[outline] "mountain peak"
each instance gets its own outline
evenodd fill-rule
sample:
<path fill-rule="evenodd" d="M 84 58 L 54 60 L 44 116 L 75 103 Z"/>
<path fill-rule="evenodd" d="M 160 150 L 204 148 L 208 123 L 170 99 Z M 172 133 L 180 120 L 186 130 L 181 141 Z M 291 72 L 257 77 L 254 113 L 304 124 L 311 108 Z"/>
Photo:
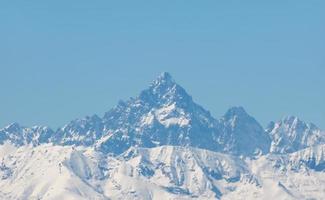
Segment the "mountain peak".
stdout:
<path fill-rule="evenodd" d="M 268 153 L 270 145 L 270 139 L 262 126 L 251 116 L 245 111 L 243 107 L 237 106 L 239 107 L 233 107 L 228 110 L 221 120 L 220 120 L 224 127 L 225 131 L 222 135 L 222 141 L 226 141 L 224 145 L 225 147 L 225 151 L 240 155 L 257 155 L 264 154 Z"/>
<path fill-rule="evenodd" d="M 299 117 L 293 116 L 287 116 L 282 119 L 282 123 L 286 124 L 286 125 L 291 127 L 294 128 L 304 129 L 308 127 L 310 125 L 306 123 L 298 118 Z"/>
<path fill-rule="evenodd" d="M 173 79 L 170 73 L 166 72 L 164 72 L 160 74 L 158 78 L 159 79 L 168 80 L 172 80 Z"/>
<path fill-rule="evenodd" d="M 155 86 L 159 86 L 163 85 L 167 86 L 171 86 L 176 84 L 174 80 L 170 74 L 171 73 L 166 72 L 162 72 L 164 73 L 161 73 L 158 77 L 153 83 L 152 85 Z"/>
<path fill-rule="evenodd" d="M 272 138 L 272 142 L 270 151 L 273 153 L 291 153 L 310 146 L 315 146 L 324 143 L 325 139 L 325 136 L 319 128 L 315 125 L 311 123 L 307 123 L 295 116 L 287 116 L 275 123 L 266 130 Z"/>
<path fill-rule="evenodd" d="M 149 88 L 141 92 L 139 98 L 144 101 L 152 104 L 161 105 L 165 105 L 173 103 L 177 103 L 178 105 L 182 104 L 184 105 L 188 104 L 192 102 L 192 99 L 190 95 L 186 92 L 184 88 L 177 84 L 172 77 L 168 72 L 163 72 L 165 73 L 160 74 L 156 80 L 151 84 Z"/>
<path fill-rule="evenodd" d="M 296 116 L 289 116 L 282 118 L 282 120 L 277 123 L 282 123 L 286 125 L 291 127 L 295 127 L 297 128 L 299 127 L 303 129 L 308 128 L 314 130 L 320 130 L 315 124 L 303 121 L 303 120 Z"/>
<path fill-rule="evenodd" d="M 283 118 L 282 121 L 286 123 L 291 124 L 295 122 L 300 122 L 301 121 L 298 117 L 294 116 L 287 116 Z"/>
<path fill-rule="evenodd" d="M 232 107 L 229 109 L 228 110 L 224 116 L 224 118 L 229 119 L 235 116 L 240 117 L 245 117 L 249 116 L 248 114 L 243 107 L 239 106 L 236 106 Z"/>
<path fill-rule="evenodd" d="M 12 123 L 6 126 L 5 129 L 9 130 L 10 131 L 15 131 L 20 129 L 21 127 L 17 122 L 13 122 L 15 123 Z"/>

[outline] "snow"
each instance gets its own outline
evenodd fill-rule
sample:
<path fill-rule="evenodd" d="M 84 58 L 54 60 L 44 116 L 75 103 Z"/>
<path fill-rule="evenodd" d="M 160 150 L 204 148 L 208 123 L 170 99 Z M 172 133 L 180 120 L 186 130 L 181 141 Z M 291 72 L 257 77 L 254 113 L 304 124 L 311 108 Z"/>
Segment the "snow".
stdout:
<path fill-rule="evenodd" d="M 7 142 L 2 145 L 0 145 L 0 158 L 2 158 L 6 155 L 10 154 L 16 150 L 18 148 L 16 147 L 12 144 L 8 142 Z"/>
<path fill-rule="evenodd" d="M 289 153 L 297 151 L 305 148 L 311 146 L 313 146 L 325 143 L 325 133 L 318 128 L 314 125 L 309 123 L 305 123 L 298 118 L 293 116 L 288 116 L 277 122 L 272 124 L 268 131 L 270 136 L 271 136 L 272 140 L 270 151 L 274 153 Z"/>
<path fill-rule="evenodd" d="M 309 198 L 320 199 L 325 195 L 325 176 L 324 171 L 317 171 L 307 166 L 301 166 L 300 161 L 316 156 L 319 162 L 324 162 L 324 146 L 309 148 L 287 156 L 281 155 L 264 155 L 257 159 L 247 158 L 243 160 L 237 157 L 201 149 L 171 146 L 162 146 L 154 148 L 132 148 L 119 156 L 113 157 L 106 155 L 91 148 L 81 147 L 42 145 L 35 147 L 30 146 L 14 147 L 6 144 L 0 146 L 2 163 L 0 169 L 0 199 L 7 199 L 143 199 L 254 199 L 305 199 Z M 290 162 L 293 167 L 288 167 Z M 8 176 L 2 176 L 7 172 Z M 280 162 L 282 166 L 277 166 Z"/>
<path fill-rule="evenodd" d="M 183 110 L 176 107 L 175 103 L 172 103 L 174 104 L 164 106 L 158 109 L 154 109 L 147 114 L 142 117 L 141 120 L 140 127 L 153 125 L 154 120 L 156 119 L 159 123 L 163 125 L 167 128 L 177 125 L 181 127 L 185 127 L 185 126 L 189 125 L 190 121 Z"/>
<path fill-rule="evenodd" d="M 172 104 L 164 107 L 163 107 L 155 111 L 155 116 L 161 124 L 166 125 L 164 126 L 169 127 L 173 125 L 178 125 L 181 127 L 187 126 L 189 124 L 190 120 L 186 117 L 185 112 L 181 109 L 177 108 L 175 103 Z"/>
<path fill-rule="evenodd" d="M 155 118 L 155 117 L 151 112 L 146 115 L 142 117 L 141 122 L 141 126 L 145 126 L 150 125 L 152 124 Z"/>
<path fill-rule="evenodd" d="M 24 146 L 19 148 L 14 152 L 9 153 L 4 156 L 2 154 L 3 165 L 7 166 L 12 171 L 11 175 L 5 178 L 0 181 L 0 195 L 1 199 L 37 199 L 39 198 L 50 199 L 107 199 L 104 195 L 100 194 L 81 179 L 77 175 L 78 170 L 70 170 L 65 162 L 69 161 L 69 157 L 74 151 L 71 147 L 67 147 L 46 145 L 42 145 L 37 147 Z M 82 168 L 85 166 L 83 166 L 78 164 Z"/>

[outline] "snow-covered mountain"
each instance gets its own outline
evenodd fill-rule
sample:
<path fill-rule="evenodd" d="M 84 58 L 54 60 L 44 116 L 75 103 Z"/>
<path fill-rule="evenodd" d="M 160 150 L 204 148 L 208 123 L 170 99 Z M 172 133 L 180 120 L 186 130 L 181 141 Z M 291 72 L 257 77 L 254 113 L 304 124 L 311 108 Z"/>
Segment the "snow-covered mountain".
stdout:
<path fill-rule="evenodd" d="M 272 139 L 271 147 L 270 151 L 274 153 L 289 153 L 297 151 L 303 149 L 307 147 L 313 146 L 321 144 L 325 144 L 325 132 L 319 129 L 318 127 L 311 123 L 306 123 L 302 121 L 297 117 L 289 116 L 291 117 L 286 117 L 281 120 L 275 123 L 271 122 L 267 129 L 267 133 L 268 132 Z"/>
<path fill-rule="evenodd" d="M 15 200 L 19 199 L 28 200 L 51 199 L 64 199 L 68 200 L 87 199 L 108 199 L 101 192 L 97 191 L 95 184 L 91 185 L 87 178 L 91 172 L 91 177 L 100 176 L 100 172 L 97 167 L 91 162 L 89 158 L 85 157 L 82 153 L 67 146 L 53 146 L 49 144 L 41 145 L 36 147 L 24 146 L 18 148 L 5 144 L 0 147 L 0 199 L 9 200 Z"/>
<path fill-rule="evenodd" d="M 95 146 L 102 151 L 107 153 L 120 154 L 132 146 L 145 147 L 149 148 L 163 145 L 186 146 L 194 147 L 238 155 L 248 155 L 246 156 L 269 153 L 270 140 L 268 135 L 257 121 L 246 113 L 243 108 L 239 107 L 230 108 L 225 115 L 219 121 L 211 116 L 210 112 L 205 109 L 193 101 L 192 97 L 179 85 L 174 81 L 170 74 L 164 72 L 152 83 L 148 89 L 142 91 L 138 97 L 129 99 L 128 101 L 120 101 L 118 105 L 109 111 L 101 118 L 96 115 L 72 121 L 63 127 L 54 132 L 48 128 L 42 127 L 38 129 L 47 129 L 42 132 L 32 129 L 28 133 L 24 138 L 17 137 L 22 135 L 23 128 L 10 126 L 0 131 L 0 142 L 4 143 L 7 139 L 18 146 L 32 142 L 34 144 L 51 142 L 60 145 Z M 34 140 L 26 139 L 25 137 L 32 137 Z"/>
<path fill-rule="evenodd" d="M 5 141 L 9 141 L 13 144 L 17 145 L 18 146 L 29 144 L 35 145 L 39 145 L 41 143 L 45 143 L 49 142 L 49 138 L 53 136 L 55 132 L 48 127 L 42 126 L 34 126 L 30 128 L 20 126 L 18 123 L 13 123 L 0 130 L 0 144 L 4 143 Z"/>
<path fill-rule="evenodd" d="M 18 146 L 29 144 L 37 145 L 50 142 L 59 145 L 94 146 L 103 152 L 118 155 L 133 146 L 152 148 L 163 145 L 188 146 L 237 155 L 253 156 L 270 153 L 291 153 L 307 147 L 325 143 L 325 133 L 312 124 L 305 123 L 295 117 L 288 117 L 276 123 L 272 122 L 265 130 L 260 124 L 241 107 L 231 107 L 221 119 L 215 119 L 209 112 L 193 101 L 192 97 L 179 85 L 174 81 L 170 74 L 165 72 L 160 75 L 147 89 L 142 91 L 137 97 L 124 101 L 120 101 L 118 105 L 109 111 L 101 118 L 96 115 L 74 120 L 56 131 L 52 131 L 49 127 L 37 126 L 27 128 L 14 123 L 0 130 L 0 144 L 9 141 Z"/>
<path fill-rule="evenodd" d="M 241 107 L 234 107 L 229 109 L 226 114 L 222 117 L 220 121 L 223 126 L 221 126 L 223 129 L 220 133 L 219 141 L 223 141 L 220 143 L 223 144 L 224 152 L 228 153 L 230 152 L 234 154 L 241 155 L 255 155 L 264 154 L 269 152 L 271 140 L 269 136 L 263 128 L 254 118 L 247 114 L 245 110 Z"/>
<path fill-rule="evenodd" d="M 81 146 L 79 145 L 88 146 L 93 145 L 94 143 L 102 137 L 104 125 L 101 118 L 96 115 L 92 115 L 94 116 L 88 116 L 82 119 L 77 119 L 72 121 L 66 125 L 62 128 L 59 129 L 51 136 L 50 141 L 56 144 L 63 145 L 74 145 Z"/>
<path fill-rule="evenodd" d="M 106 135 L 100 140 L 99 147 L 105 152 L 121 153 L 132 146 L 147 147 L 151 147 L 167 145 L 190 146 L 213 150 L 218 150 L 219 146 L 216 140 L 218 133 L 218 122 L 212 117 L 210 113 L 194 102 L 191 96 L 180 86 L 176 83 L 168 73 L 163 73 L 151 84 L 149 88 L 141 92 L 139 96 L 131 99 L 125 102 L 121 102 L 114 108 L 106 113 L 103 119 L 105 126 L 104 131 Z"/>
<path fill-rule="evenodd" d="M 214 118 L 209 112 L 195 102 L 191 96 L 167 73 L 163 73 L 136 97 L 119 103 L 102 117 L 96 115 L 74 120 L 54 131 L 45 126 L 23 127 L 16 123 L 11 124 L 0 130 L 0 199 L 322 199 L 325 195 L 325 132 L 310 123 L 306 123 L 295 117 L 287 117 L 277 122 L 273 122 L 265 129 L 241 107 L 232 107 L 219 119 Z"/>
<path fill-rule="evenodd" d="M 0 199 L 119 199 L 264 199 L 322 199 L 325 193 L 324 188 L 325 181 L 324 168 L 314 167 L 324 165 L 324 146 L 312 148 L 286 155 L 268 155 L 262 156 L 257 159 L 241 159 L 235 156 L 189 147 L 163 146 L 152 148 L 142 148 L 132 147 L 121 155 L 113 157 L 88 147 L 54 146 L 50 144 L 44 144 L 36 147 L 28 146 L 16 147 L 7 144 L 0 146 Z M 315 157 L 315 166 L 308 163 Z"/>

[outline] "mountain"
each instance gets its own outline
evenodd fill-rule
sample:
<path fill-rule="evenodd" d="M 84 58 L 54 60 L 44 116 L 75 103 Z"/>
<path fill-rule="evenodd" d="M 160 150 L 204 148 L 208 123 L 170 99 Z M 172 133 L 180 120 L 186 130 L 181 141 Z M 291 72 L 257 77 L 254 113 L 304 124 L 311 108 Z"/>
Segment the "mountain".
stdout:
<path fill-rule="evenodd" d="M 132 147 L 122 154 L 114 157 L 97 151 L 90 147 L 53 146 L 49 144 L 45 144 L 34 147 L 30 146 L 14 147 L 7 144 L 0 146 L 0 198 L 8 200 L 17 199 L 47 199 L 51 200 L 66 199 L 96 199 L 100 200 L 115 199 L 176 199 L 257 199 L 322 199 L 324 195 L 324 187 L 325 180 L 324 171 L 314 167 L 314 166 L 324 163 L 324 146 L 307 149 L 292 154 L 282 155 L 273 154 L 262 156 L 257 159 L 240 159 L 239 157 L 190 147 L 162 146 L 153 148 L 146 148 Z M 307 161 L 311 160 L 315 158 L 316 165 L 309 165 Z"/>
<path fill-rule="evenodd" d="M 54 133 L 55 132 L 48 127 L 44 126 L 34 126 L 30 128 L 20 126 L 18 123 L 13 123 L 0 130 L 0 144 L 2 144 L 7 141 L 11 141 L 10 142 L 19 146 L 28 144 L 37 145 L 41 143 L 45 143 L 49 142 L 49 139 Z"/>
<path fill-rule="evenodd" d="M 136 191 L 141 191 L 143 186 L 138 183 L 137 178 L 145 183 L 148 181 L 161 188 L 167 197 L 172 195 L 176 195 L 180 197 L 198 199 L 198 198 L 211 199 L 219 198 L 227 189 L 221 186 L 223 182 L 230 183 L 241 181 L 254 184 L 254 179 L 248 175 L 249 171 L 246 167 L 244 162 L 235 157 L 219 153 L 193 148 L 169 146 L 162 146 L 154 148 L 132 148 L 127 151 L 117 158 L 118 159 L 127 162 L 117 167 L 120 168 L 127 168 L 129 171 L 118 170 L 118 173 L 113 173 L 110 181 L 120 183 L 122 188 L 116 191 L 113 187 L 110 190 L 117 195 L 121 195 L 119 190 L 126 190 L 128 186 L 133 187 L 135 192 L 127 195 L 129 195 L 128 199 L 133 199 L 138 195 Z M 121 175 L 131 180 L 126 182 L 119 182 Z M 154 196 L 153 199 L 159 199 L 159 196 Z"/>
<path fill-rule="evenodd" d="M 0 144 L 9 141 L 18 146 L 29 144 L 37 145 L 50 142 L 59 145 L 92 146 L 103 152 L 117 155 L 122 153 L 133 146 L 151 148 L 166 145 L 202 148 L 213 151 L 246 156 L 257 156 L 269 153 L 291 153 L 307 147 L 325 143 L 325 133 L 312 124 L 307 124 L 294 117 L 289 117 L 275 123 L 271 123 L 266 130 L 251 116 L 241 107 L 231 107 L 221 119 L 215 119 L 209 112 L 195 102 L 191 96 L 178 84 L 174 80 L 169 73 L 164 72 L 147 88 L 136 97 L 125 101 L 120 101 L 117 106 L 106 112 L 102 118 L 96 115 L 74 120 L 56 131 L 52 131 L 49 127 L 36 126 L 31 128 L 22 127 L 16 123 L 10 125 L 0 130 Z"/>
<path fill-rule="evenodd" d="M 324 145 L 318 145 L 320 146 L 309 147 L 293 153 L 283 154 L 268 154 L 257 159 L 249 160 L 247 163 L 252 172 L 257 178 L 262 189 L 258 193 L 262 197 L 258 199 L 292 199 L 297 200 L 303 199 L 307 200 L 312 199 L 320 200 L 324 198 L 325 193 L 324 188 L 325 178 L 324 169 Z M 252 192 L 251 188 L 249 192 Z M 241 184 L 240 188 L 243 187 Z"/>
<path fill-rule="evenodd" d="M 309 123 L 305 123 L 298 118 L 293 116 L 289 116 L 291 117 L 286 117 L 279 121 L 275 123 L 273 122 L 268 126 L 267 131 L 272 139 L 271 147 L 270 151 L 273 153 L 289 153 L 297 151 L 303 149 L 307 147 L 313 146 L 321 144 L 325 144 L 325 132 L 322 131 L 317 127 L 313 124 Z"/>
<path fill-rule="evenodd" d="M 219 140 L 224 147 L 223 152 L 230 152 L 237 155 L 255 155 L 264 154 L 268 153 L 270 148 L 271 140 L 269 136 L 265 131 L 263 127 L 241 107 L 233 107 L 227 111 L 227 113 L 219 120 L 222 124 L 223 131 L 221 131 L 222 134 L 219 138 Z"/>
<path fill-rule="evenodd" d="M 56 144 L 63 145 L 67 145 L 88 146 L 92 145 L 98 140 L 102 137 L 102 136 L 104 125 L 101 118 L 96 115 L 92 115 L 94 116 L 88 116 L 82 119 L 77 119 L 72 121 L 63 127 L 59 129 L 51 136 L 50 141 Z"/>
<path fill-rule="evenodd" d="M 168 73 L 163 73 L 151 84 L 149 88 L 141 92 L 139 96 L 131 99 L 125 102 L 120 102 L 118 106 L 107 112 L 103 118 L 106 134 L 99 144 L 100 149 L 106 152 L 121 153 L 132 146 L 147 147 L 152 147 L 164 145 L 190 146 L 213 150 L 218 150 L 219 146 L 216 140 L 218 133 L 218 122 L 212 117 L 210 113 L 194 102 L 191 96 L 180 86 L 176 83 Z"/>
<path fill-rule="evenodd" d="M 106 113 L 103 119 L 105 125 L 104 136 L 96 145 L 100 149 L 106 152 L 121 153 L 132 146 L 145 147 L 154 147 L 163 145 L 184 146 L 188 146 L 238 155 L 244 155 L 248 156 L 268 153 L 270 144 L 270 139 L 268 135 L 257 121 L 246 113 L 243 108 L 232 107 L 221 120 L 214 119 L 209 112 L 193 101 L 192 97 L 179 85 L 174 81 L 170 74 L 164 72 L 151 84 L 149 88 L 141 92 L 139 96 L 130 100 L 125 102 L 121 101 L 118 106 Z"/>
<path fill-rule="evenodd" d="M 55 131 L 45 126 L 24 127 L 15 122 L 0 130 L 0 199 L 49 199 L 53 200 L 62 199 L 147 199 L 269 199 L 322 199 L 325 195 L 325 132 L 310 123 L 306 123 L 295 117 L 287 117 L 277 122 L 273 122 L 265 129 L 241 107 L 232 107 L 219 119 L 214 118 L 206 109 L 196 103 L 190 95 L 167 73 L 163 73 L 136 97 L 123 101 L 100 117 L 95 115 L 73 120 Z"/>
<path fill-rule="evenodd" d="M 91 172 L 91 177 L 95 177 L 100 176 L 100 172 L 88 157 L 84 156 L 82 153 L 67 146 L 53 146 L 49 144 L 41 145 L 35 147 L 25 146 L 17 148 L 6 145 L 0 146 L 0 157 L 1 161 L 0 166 L 0 199 L 9 200 L 14 200 L 18 199 L 27 200 L 49 199 L 54 200 L 64 199 L 69 200 L 80 200 L 98 199 L 105 200 L 109 199 L 96 189 L 95 183 L 90 184 L 87 177 Z"/>
<path fill-rule="evenodd" d="M 289 157 L 289 162 L 288 166 L 291 166 L 291 169 L 312 169 L 316 171 L 323 172 L 325 172 L 325 145 L 323 144 L 324 145 L 319 145 L 303 149 L 303 150 L 292 153 Z"/>

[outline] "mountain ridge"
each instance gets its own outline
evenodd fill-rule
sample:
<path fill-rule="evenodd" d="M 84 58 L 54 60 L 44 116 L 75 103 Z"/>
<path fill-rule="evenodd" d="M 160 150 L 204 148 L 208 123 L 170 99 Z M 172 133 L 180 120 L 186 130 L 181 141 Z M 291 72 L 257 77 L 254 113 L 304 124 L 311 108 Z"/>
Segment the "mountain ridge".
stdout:
<path fill-rule="evenodd" d="M 303 122 L 292 116 L 270 124 L 267 128 L 263 128 L 256 119 L 251 116 L 240 106 L 230 108 L 220 119 L 214 118 L 209 111 L 194 102 L 192 97 L 179 85 L 175 81 L 169 73 L 164 72 L 136 97 L 125 101 L 121 101 L 101 117 L 95 115 L 73 120 L 55 131 L 45 126 L 35 126 L 31 128 L 21 126 L 17 123 L 13 123 L 0 130 L 0 144 L 9 141 L 18 146 L 28 144 L 37 145 L 49 142 L 60 145 L 93 146 L 107 153 L 119 154 L 133 146 L 146 147 L 155 147 L 163 145 L 189 146 L 238 155 L 253 156 L 269 153 L 290 153 L 314 145 L 325 143 L 324 132 L 312 124 Z"/>
<path fill-rule="evenodd" d="M 145 148 L 133 147 L 120 155 L 113 157 L 88 147 L 57 146 L 49 144 L 42 144 L 36 147 L 28 146 L 15 147 L 6 145 L 0 145 L 0 199 L 49 199 L 53 200 L 64 199 L 144 199 L 204 199 L 293 199 L 322 199 L 324 192 L 323 188 L 325 167 L 324 157 L 325 153 L 325 144 L 285 155 L 264 155 L 256 159 L 243 159 L 236 156 L 191 147 L 169 146 L 161 146 L 153 148 Z"/>
<path fill-rule="evenodd" d="M 164 199 L 176 200 L 203 199 L 263 199 L 270 200 L 323 199 L 325 191 L 325 133 L 313 124 L 304 122 L 296 117 L 290 116 L 271 123 L 265 128 L 241 106 L 232 107 L 219 119 L 212 116 L 208 110 L 196 103 L 186 90 L 176 83 L 169 73 L 163 73 L 136 97 L 120 102 L 101 117 L 95 115 L 73 120 L 55 131 L 45 126 L 24 127 L 14 122 L 0 130 L 0 199 L 12 200 L 17 199 L 46 199 L 53 200 L 96 199 L 100 200 L 117 199 L 153 200 Z"/>

